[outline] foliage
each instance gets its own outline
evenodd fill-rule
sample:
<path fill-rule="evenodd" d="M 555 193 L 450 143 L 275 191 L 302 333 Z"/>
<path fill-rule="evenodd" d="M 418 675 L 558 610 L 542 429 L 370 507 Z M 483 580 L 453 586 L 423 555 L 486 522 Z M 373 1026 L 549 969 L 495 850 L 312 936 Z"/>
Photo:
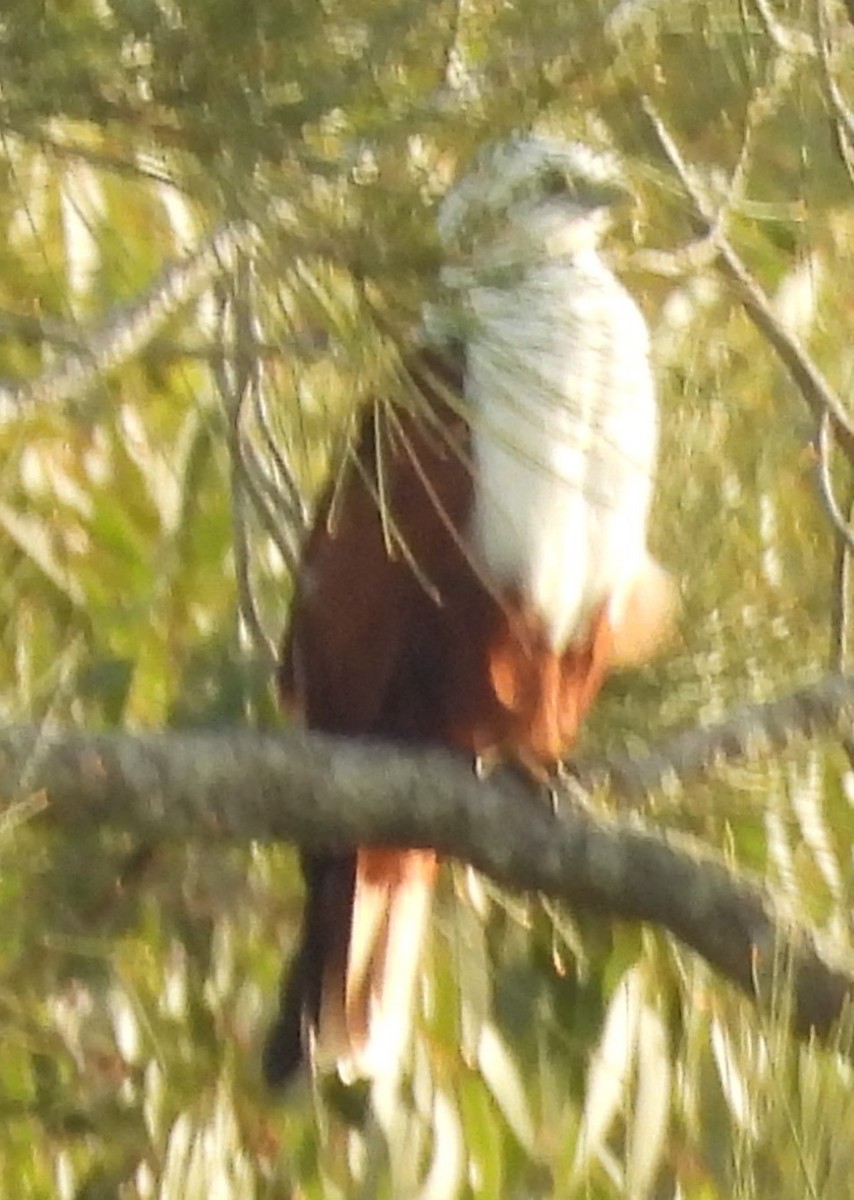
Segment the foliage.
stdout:
<path fill-rule="evenodd" d="M 0 380 L 0 576 L 0 698 L 5 718 L 132 726 L 276 720 L 268 681 L 305 509 L 360 398 L 395 379 L 395 361 L 435 280 L 434 201 L 477 143 L 531 123 L 616 147 L 625 159 L 638 202 L 614 232 L 612 254 L 652 324 L 664 417 L 655 541 L 684 586 L 680 639 L 662 664 L 612 685 L 588 731 L 587 749 L 649 743 L 667 727 L 705 720 L 846 663 L 847 560 L 814 488 L 815 430 L 807 406 L 709 258 L 683 253 L 699 232 L 695 215 L 642 100 L 653 106 L 725 219 L 726 233 L 833 386 L 845 395 L 851 383 L 852 119 L 840 94 L 854 51 L 853 30 L 832 0 L 694 4 L 372 0 L 10 0 L 0 17 Z M 258 1039 L 300 911 L 292 854 L 131 843 L 112 833 L 68 842 L 44 830 L 25 778 L 6 810 L 0 843 L 3 1051 L 0 1063 L 0 1181 L 4 1194 L 26 1197 L 521 1197 L 840 1198 L 849 1193 L 854 1125 L 849 1066 L 831 1051 L 789 1043 L 780 1013 L 761 1019 L 682 948 L 658 934 L 500 894 L 461 867 L 448 872 L 435 923 L 411 1078 L 404 1102 L 305 1090 L 278 1105 L 256 1080 Z M 758 874 L 841 955 L 850 954 L 850 767 L 845 746 L 813 746 L 647 802 L 645 816 L 698 837 Z M 199 259 L 217 236 L 228 248 L 182 290 L 167 269 Z M 81 387 L 50 385 L 67 361 L 79 362 Z M 842 456 L 830 463 L 847 509 L 851 484 Z"/>

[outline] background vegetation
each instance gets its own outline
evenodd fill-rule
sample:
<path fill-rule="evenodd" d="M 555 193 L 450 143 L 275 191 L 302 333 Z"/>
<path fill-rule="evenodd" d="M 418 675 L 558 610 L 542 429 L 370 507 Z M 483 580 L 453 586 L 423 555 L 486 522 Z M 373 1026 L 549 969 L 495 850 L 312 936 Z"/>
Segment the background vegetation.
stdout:
<path fill-rule="evenodd" d="M 610 686 L 587 733 L 584 752 L 652 745 L 665 729 L 716 719 L 735 705 L 764 700 L 847 664 L 847 553 L 815 482 L 823 460 L 845 513 L 854 497 L 846 458 L 819 450 L 815 417 L 716 261 L 696 209 L 699 196 L 769 298 L 779 328 L 799 338 L 843 403 L 851 391 L 854 258 L 852 24 L 834 0 L 621 0 L 445 0 L 10 0 L 0 14 L 0 701 L 4 719 L 138 728 L 275 722 L 270 671 L 307 507 L 359 397 L 394 378 L 395 350 L 409 335 L 435 276 L 434 203 L 478 143 L 532 125 L 614 147 L 624 158 L 638 200 L 614 233 L 610 252 L 652 326 L 664 421 L 656 548 L 683 583 L 681 635 L 665 662 Z M 465 1197 L 846 1200 L 854 1173 L 852 1065 L 832 1050 L 796 1045 L 668 937 L 501 893 L 463 868 L 449 869 L 437 909 L 411 1079 L 404 1101 L 369 1118 L 351 1096 L 301 1093 L 274 1104 L 257 1079 L 258 1041 L 300 910 L 293 853 L 179 844 L 139 845 L 115 833 L 69 839 L 45 828 L 24 777 L 0 827 L 0 1192 L 23 1198 Z M 811 744 L 645 800 L 645 819 L 691 835 L 764 878 L 788 912 L 813 922 L 830 952 L 851 961 L 852 774 L 846 744 Z M 693 198 L 667 150 L 666 130 L 691 170 Z"/>

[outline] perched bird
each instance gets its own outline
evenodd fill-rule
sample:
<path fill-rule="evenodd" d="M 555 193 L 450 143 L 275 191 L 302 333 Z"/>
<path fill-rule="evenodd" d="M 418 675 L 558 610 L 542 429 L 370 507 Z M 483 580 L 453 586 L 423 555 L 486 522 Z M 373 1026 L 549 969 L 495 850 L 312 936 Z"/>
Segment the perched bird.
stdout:
<path fill-rule="evenodd" d="M 608 669 L 648 660 L 667 630 L 672 603 L 669 579 L 647 552 L 646 533 L 658 433 L 645 318 L 598 253 L 619 174 L 611 159 L 578 144 L 526 135 L 488 148 L 442 203 L 437 224 L 445 253 L 440 295 L 427 312 L 425 344 L 403 364 L 418 403 L 375 404 L 365 413 L 347 465 L 321 503 L 305 549 L 281 660 L 278 685 L 284 706 L 313 730 L 459 748 L 483 760 L 515 761 L 546 773 L 567 753 Z M 437 863 L 431 851 L 365 847 L 348 854 L 304 853 L 302 862 L 307 892 L 300 944 L 282 986 L 280 1012 L 267 1042 L 264 1067 L 271 1084 L 284 1083 L 303 1061 L 337 1067 L 345 1077 L 397 1070 L 408 1040 L 419 956 Z"/>

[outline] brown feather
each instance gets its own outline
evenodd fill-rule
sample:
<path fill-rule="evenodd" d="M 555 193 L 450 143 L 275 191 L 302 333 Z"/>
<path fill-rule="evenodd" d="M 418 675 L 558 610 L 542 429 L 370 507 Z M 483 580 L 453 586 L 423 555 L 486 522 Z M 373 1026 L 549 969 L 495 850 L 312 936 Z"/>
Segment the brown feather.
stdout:
<path fill-rule="evenodd" d="M 463 362 L 430 351 L 413 359 L 408 369 L 426 410 L 377 408 L 367 411 L 344 475 L 321 504 L 305 550 L 278 678 L 283 707 L 312 728 L 332 733 L 451 745 L 480 756 L 493 755 L 550 767 L 569 749 L 613 659 L 631 660 L 631 624 L 643 625 L 643 596 L 626 604 L 618 655 L 608 616 L 600 612 L 584 644 L 555 654 L 538 619 L 511 594 L 498 597 L 474 566 L 465 540 L 472 495 L 468 429 L 457 408 L 463 385 Z M 309 1051 L 320 1066 L 336 1062 L 346 1071 L 381 1070 L 402 1052 L 400 1020 L 407 1022 L 435 870 L 433 852 L 362 848 L 355 855 L 304 855 L 307 896 L 301 944 L 282 990 L 280 1015 L 267 1046 L 264 1069 L 270 1082 L 282 1083 Z M 386 497 L 387 514 L 379 512 L 379 495 Z"/>

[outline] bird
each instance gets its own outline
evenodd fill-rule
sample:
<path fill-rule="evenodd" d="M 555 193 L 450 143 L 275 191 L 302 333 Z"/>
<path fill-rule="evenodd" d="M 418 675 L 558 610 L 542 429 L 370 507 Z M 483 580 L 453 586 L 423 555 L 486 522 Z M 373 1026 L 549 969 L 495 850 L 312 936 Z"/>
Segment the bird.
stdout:
<path fill-rule="evenodd" d="M 674 609 L 674 584 L 646 547 L 658 435 L 658 416 L 645 317 L 601 253 L 613 203 L 626 190 L 616 157 L 579 142 L 527 132 L 486 146 L 440 204 L 436 223 L 444 257 L 437 291 L 425 310 L 419 342 L 401 358 L 399 400 L 376 397 L 364 410 L 344 466 L 322 496 L 304 548 L 277 673 L 282 709 L 313 731 L 463 751 L 477 764 L 511 763 L 544 778 L 567 756 L 608 671 L 647 662 L 667 637 Z M 411 1030 L 420 958 L 438 866 L 433 850 L 364 846 L 349 852 L 305 850 L 300 857 L 307 895 L 297 949 L 282 979 L 278 1012 L 264 1048 L 264 1075 L 274 1088 L 286 1084 L 303 1066 L 336 1071 L 346 1081 L 400 1071 Z"/>

